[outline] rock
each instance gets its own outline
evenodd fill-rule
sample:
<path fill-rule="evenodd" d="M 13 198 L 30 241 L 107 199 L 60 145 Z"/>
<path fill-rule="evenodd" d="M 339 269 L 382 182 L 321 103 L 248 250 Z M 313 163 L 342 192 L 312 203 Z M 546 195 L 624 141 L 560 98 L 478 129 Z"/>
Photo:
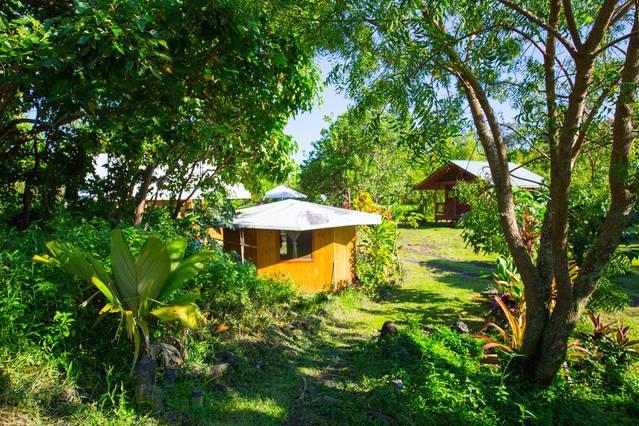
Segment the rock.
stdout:
<path fill-rule="evenodd" d="M 229 368 L 231 364 L 227 362 L 223 362 L 212 366 L 209 371 L 209 374 L 210 378 L 216 380 L 222 377 L 224 374 Z"/>
<path fill-rule="evenodd" d="M 237 357 L 233 352 L 229 351 L 223 351 L 215 353 L 215 358 L 221 362 L 231 364 L 236 362 L 238 358 Z"/>
<path fill-rule="evenodd" d="M 453 327 L 453 329 L 463 334 L 467 334 L 470 332 L 469 328 L 462 320 L 458 320 Z"/>
<path fill-rule="evenodd" d="M 391 384 L 398 389 L 403 389 L 404 385 L 402 380 L 400 379 L 393 379 L 395 380 L 391 380 Z"/>
<path fill-rule="evenodd" d="M 380 331 L 380 337 L 382 338 L 386 338 L 389 336 L 396 335 L 398 332 L 397 326 L 391 321 L 386 321 L 383 325 Z"/>

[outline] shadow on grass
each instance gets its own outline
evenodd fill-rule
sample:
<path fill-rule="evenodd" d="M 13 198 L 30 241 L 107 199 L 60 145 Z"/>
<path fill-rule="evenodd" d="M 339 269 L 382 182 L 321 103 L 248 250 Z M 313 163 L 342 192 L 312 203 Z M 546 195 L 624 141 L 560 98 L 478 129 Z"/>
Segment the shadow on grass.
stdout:
<path fill-rule="evenodd" d="M 438 271 L 451 272 L 474 278 L 481 278 L 494 270 L 494 263 L 481 261 L 453 261 L 445 259 L 432 259 L 425 261 L 420 261 L 419 265 L 423 267 L 434 269 Z"/>

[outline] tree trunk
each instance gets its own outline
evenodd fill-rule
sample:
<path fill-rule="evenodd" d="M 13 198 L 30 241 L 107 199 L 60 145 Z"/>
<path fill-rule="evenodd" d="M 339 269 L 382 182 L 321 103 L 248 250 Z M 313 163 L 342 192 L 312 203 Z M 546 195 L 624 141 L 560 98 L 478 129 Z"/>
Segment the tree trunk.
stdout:
<path fill-rule="evenodd" d="M 133 225 L 137 227 L 141 225 L 145 209 L 146 204 L 146 200 L 152 180 L 156 165 L 148 165 L 144 173 L 144 177 L 138 192 L 138 202 L 136 206 Z"/>

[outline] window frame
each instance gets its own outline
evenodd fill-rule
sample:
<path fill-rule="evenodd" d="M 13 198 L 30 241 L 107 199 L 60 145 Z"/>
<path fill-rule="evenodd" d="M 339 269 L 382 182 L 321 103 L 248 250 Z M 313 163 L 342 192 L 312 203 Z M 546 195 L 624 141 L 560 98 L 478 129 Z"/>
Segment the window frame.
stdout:
<path fill-rule="evenodd" d="M 281 257 L 282 237 L 282 232 L 289 232 L 285 230 L 278 230 L 277 233 L 278 237 L 277 241 L 278 241 L 277 249 L 278 257 L 278 261 L 284 263 L 310 263 L 314 262 L 315 258 L 314 254 L 315 250 L 315 241 L 314 230 L 300 231 L 301 232 L 310 232 L 311 242 L 311 251 L 310 255 L 311 255 L 310 259 L 307 258 L 284 259 Z"/>

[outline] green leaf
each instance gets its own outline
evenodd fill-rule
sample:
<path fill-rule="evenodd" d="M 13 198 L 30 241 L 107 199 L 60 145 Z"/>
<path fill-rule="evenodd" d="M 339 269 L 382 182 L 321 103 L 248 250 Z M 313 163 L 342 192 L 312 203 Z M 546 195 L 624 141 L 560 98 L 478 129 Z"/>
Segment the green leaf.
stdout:
<path fill-rule="evenodd" d="M 185 305 L 177 305 L 158 308 L 154 309 L 150 314 L 163 321 L 178 321 L 183 326 L 189 328 L 195 328 L 201 315 L 196 305 L 192 304 Z"/>
<path fill-rule="evenodd" d="M 125 240 L 121 230 L 117 229 L 112 232 L 111 247 L 112 269 L 113 276 L 115 280 L 115 285 L 127 304 L 133 309 L 137 309 L 138 305 L 138 300 L 136 268 L 135 261 Z"/>
<path fill-rule="evenodd" d="M 152 236 L 147 239 L 138 256 L 135 267 L 137 279 L 137 292 L 142 298 L 141 303 L 148 304 L 151 300 L 155 300 L 166 283 L 170 273 L 170 257 L 165 243 L 157 237 Z"/>
<path fill-rule="evenodd" d="M 186 248 L 187 243 L 186 239 L 182 238 L 177 239 L 169 240 L 166 245 L 167 250 L 171 261 L 171 271 L 173 272 L 177 267 L 184 256 Z"/>
<path fill-rule="evenodd" d="M 120 304 L 114 295 L 110 287 L 99 278 L 96 276 L 92 276 L 92 282 L 98 289 L 107 299 L 112 306 L 117 306 Z"/>
<path fill-rule="evenodd" d="M 206 265 L 212 256 L 212 252 L 201 252 L 189 257 L 180 263 L 180 264 L 171 275 L 170 275 L 166 284 L 158 296 L 158 300 L 165 300 L 174 291 L 179 288 L 185 283 L 194 278 Z"/>
<path fill-rule="evenodd" d="M 116 24 L 112 24 L 110 27 L 111 30 L 113 34 L 117 37 L 122 33 L 122 29 Z"/>

